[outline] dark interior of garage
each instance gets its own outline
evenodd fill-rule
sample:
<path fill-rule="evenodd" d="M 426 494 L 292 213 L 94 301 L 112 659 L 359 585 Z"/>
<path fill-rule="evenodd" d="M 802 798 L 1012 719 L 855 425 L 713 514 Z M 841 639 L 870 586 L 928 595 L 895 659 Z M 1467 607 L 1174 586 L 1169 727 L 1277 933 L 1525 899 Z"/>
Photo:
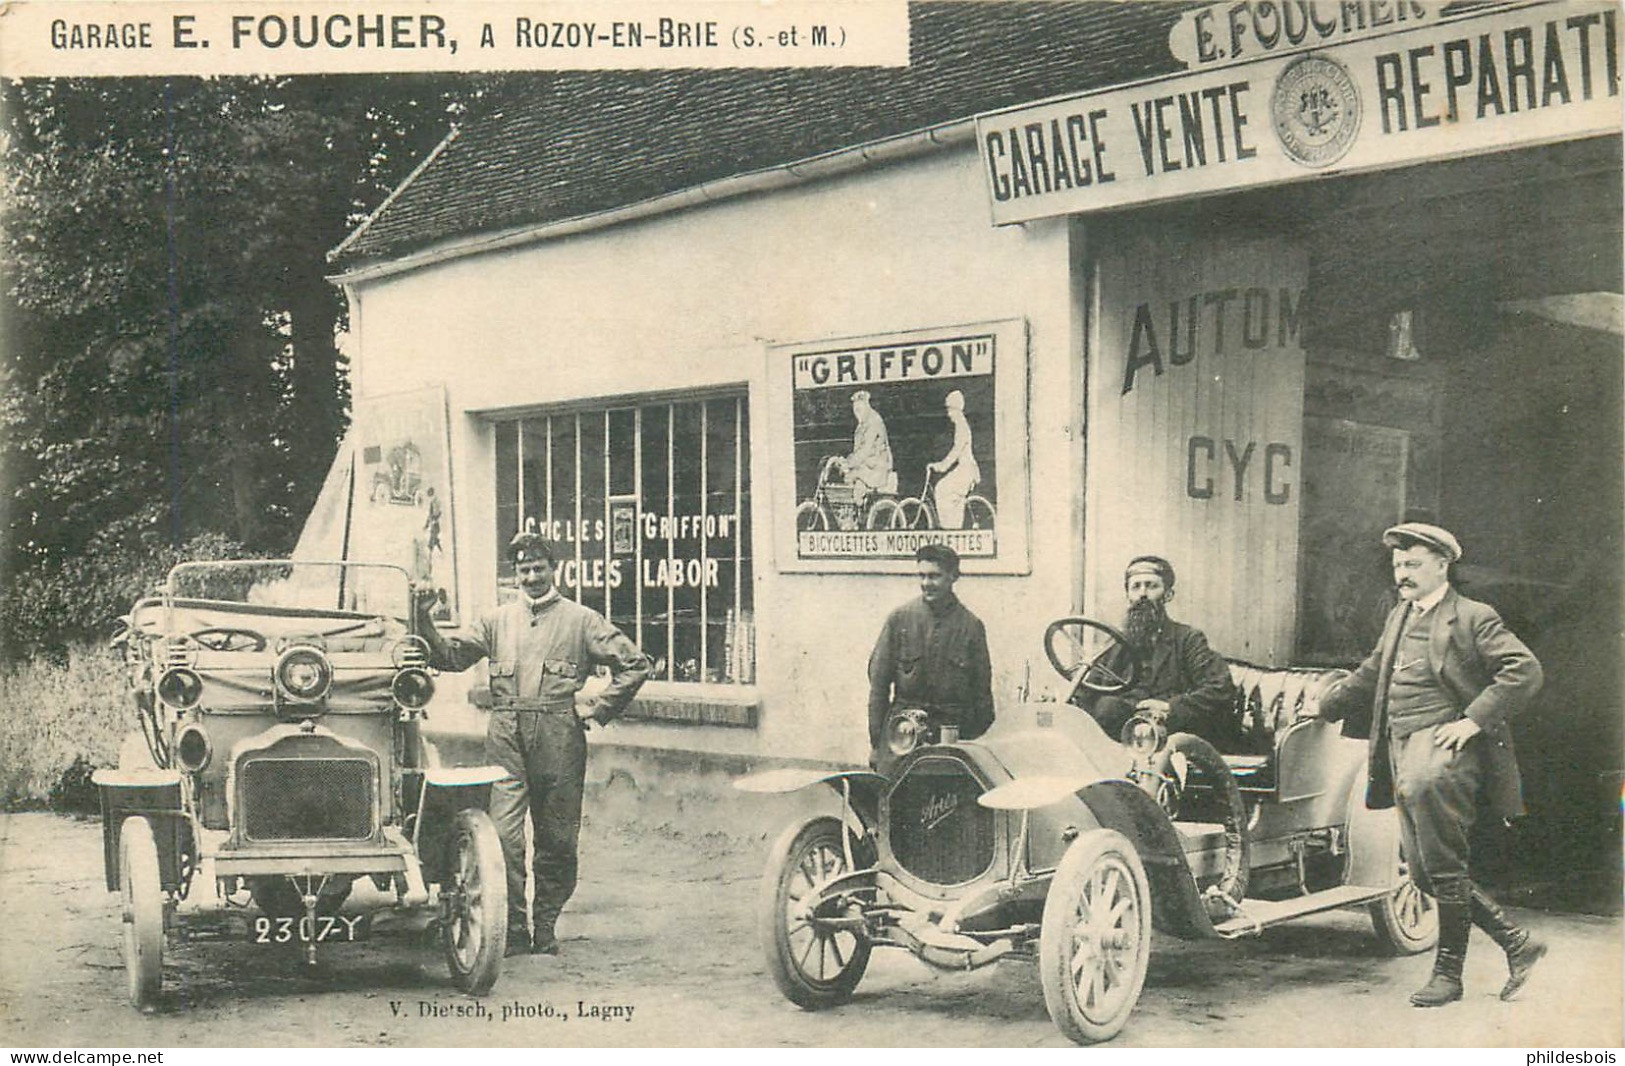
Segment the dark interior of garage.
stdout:
<path fill-rule="evenodd" d="M 1618 913 L 1621 897 L 1621 788 L 1625 781 L 1625 703 L 1621 697 L 1625 523 L 1625 368 L 1620 137 L 1605 137 L 1359 176 L 1335 177 L 1145 212 L 1172 225 L 1292 234 L 1310 248 L 1310 280 L 1303 338 L 1307 358 L 1297 660 L 1349 666 L 1375 645 L 1394 595 L 1380 530 L 1399 520 L 1432 521 L 1455 531 L 1465 548 L 1453 580 L 1464 593 L 1492 604 L 1545 665 L 1546 684 L 1533 706 L 1513 723 L 1529 816 L 1484 841 L 1482 876 L 1532 904 Z"/>

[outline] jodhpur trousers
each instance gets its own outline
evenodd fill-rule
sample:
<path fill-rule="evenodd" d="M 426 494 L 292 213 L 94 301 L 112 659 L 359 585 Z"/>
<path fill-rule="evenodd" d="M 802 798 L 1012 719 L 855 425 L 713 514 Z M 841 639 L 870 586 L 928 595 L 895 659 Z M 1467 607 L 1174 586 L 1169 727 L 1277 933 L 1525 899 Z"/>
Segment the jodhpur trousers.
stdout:
<path fill-rule="evenodd" d="M 577 884 L 577 847 L 581 818 L 586 752 L 585 729 L 571 709 L 556 711 L 496 711 L 491 714 L 487 739 L 487 757 L 511 775 L 493 786 L 490 808 L 501 842 L 507 875 L 509 928 L 525 927 L 525 816 L 528 809 L 533 825 L 535 895 L 532 913 L 538 936 L 548 934 Z"/>
<path fill-rule="evenodd" d="M 1391 753 L 1402 842 L 1412 880 L 1425 891 L 1436 894 L 1435 883 L 1464 882 L 1469 876 L 1470 842 L 1479 803 L 1482 778 L 1481 741 L 1477 737 L 1456 753 L 1433 744 L 1437 727 L 1428 727 L 1392 743 Z"/>

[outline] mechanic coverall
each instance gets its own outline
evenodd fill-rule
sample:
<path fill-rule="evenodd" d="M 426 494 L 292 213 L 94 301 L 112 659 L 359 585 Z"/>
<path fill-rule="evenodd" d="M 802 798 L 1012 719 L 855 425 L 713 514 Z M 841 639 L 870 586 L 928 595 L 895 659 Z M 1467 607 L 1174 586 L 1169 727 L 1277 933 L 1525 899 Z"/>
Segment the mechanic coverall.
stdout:
<path fill-rule="evenodd" d="M 478 620 L 467 635 L 443 635 L 427 626 L 431 665 L 457 673 L 486 657 L 493 705 L 487 732 L 487 757 L 511 775 L 493 786 L 490 810 L 500 838 L 507 872 L 509 930 L 525 930 L 524 815 L 529 808 L 534 830 L 534 937 L 538 944 L 552 940 L 555 921 L 577 883 L 577 852 L 586 758 L 585 723 L 575 712 L 575 696 L 595 666 L 608 666 L 612 681 L 597 698 L 592 718 L 603 724 L 622 712 L 651 672 L 649 662 L 638 648 L 599 613 L 559 595 L 556 588 L 539 602 L 508 604 Z"/>

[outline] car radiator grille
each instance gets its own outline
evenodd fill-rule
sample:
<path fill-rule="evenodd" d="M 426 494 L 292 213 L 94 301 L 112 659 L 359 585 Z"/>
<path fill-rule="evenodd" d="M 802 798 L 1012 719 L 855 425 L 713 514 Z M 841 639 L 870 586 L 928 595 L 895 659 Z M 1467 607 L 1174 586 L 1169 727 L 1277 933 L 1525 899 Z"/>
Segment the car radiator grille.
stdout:
<path fill-rule="evenodd" d="M 245 763 L 241 768 L 240 819 L 245 839 L 257 841 L 314 840 L 364 840 L 373 836 L 375 803 L 372 765 L 366 760 L 353 758 L 263 758 Z"/>
<path fill-rule="evenodd" d="M 987 870 L 993 861 L 995 842 L 994 812 L 976 804 L 983 787 L 964 764 L 952 759 L 926 758 L 915 762 L 890 792 L 888 824 L 890 849 L 899 864 L 910 874 L 932 884 L 949 885 L 967 882 Z"/>

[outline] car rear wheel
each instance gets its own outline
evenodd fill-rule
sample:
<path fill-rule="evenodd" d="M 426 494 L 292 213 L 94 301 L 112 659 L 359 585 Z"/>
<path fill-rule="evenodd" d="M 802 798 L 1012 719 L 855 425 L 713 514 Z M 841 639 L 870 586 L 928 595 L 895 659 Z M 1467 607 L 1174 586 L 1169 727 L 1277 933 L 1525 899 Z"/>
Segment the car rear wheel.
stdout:
<path fill-rule="evenodd" d="M 805 1009 L 819 1009 L 848 1001 L 866 971 L 872 946 L 862 929 L 833 929 L 815 924 L 812 919 L 838 917 L 822 908 L 809 914 L 804 903 L 817 885 L 849 870 L 843 843 L 844 826 L 837 817 L 821 816 L 789 827 L 774 845 L 766 866 L 759 909 L 760 934 L 773 980 L 787 999 Z"/>
<path fill-rule="evenodd" d="M 150 823 L 144 817 L 132 816 L 125 819 L 120 830 L 119 855 L 122 910 L 123 953 L 130 1003 L 138 1009 L 149 1011 L 155 1007 L 161 989 L 162 971 L 164 905 L 157 850 Z"/>
<path fill-rule="evenodd" d="M 1439 928 L 1436 901 L 1411 880 L 1402 858 L 1400 864 L 1398 884 L 1386 897 L 1371 903 L 1368 907 L 1374 931 L 1384 950 L 1393 955 L 1419 954 L 1431 950 L 1437 943 Z"/>
<path fill-rule="evenodd" d="M 1080 1044 L 1109 1040 L 1121 1031 L 1140 996 L 1148 969 L 1152 927 L 1152 904 L 1148 881 L 1136 849 L 1126 837 L 1114 830 L 1098 829 L 1084 833 L 1069 847 L 1051 883 L 1044 907 L 1040 937 L 1039 967 L 1046 1008 L 1063 1035 Z"/>
<path fill-rule="evenodd" d="M 446 904 L 441 929 L 442 948 L 455 986 L 469 995 L 484 995 L 498 978 L 506 950 L 507 885 L 504 862 L 497 830 L 486 811 L 467 808 L 458 814 L 454 829 L 449 877 L 440 889 Z"/>

